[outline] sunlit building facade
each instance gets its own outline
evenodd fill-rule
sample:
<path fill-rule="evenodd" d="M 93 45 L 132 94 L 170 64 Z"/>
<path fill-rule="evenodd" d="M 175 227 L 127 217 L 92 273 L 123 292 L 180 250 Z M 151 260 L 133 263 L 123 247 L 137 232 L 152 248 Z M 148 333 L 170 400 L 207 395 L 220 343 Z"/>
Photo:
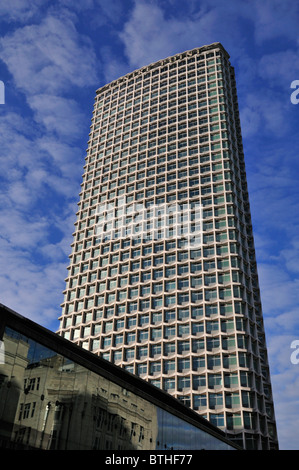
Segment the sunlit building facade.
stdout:
<path fill-rule="evenodd" d="M 65 292 L 59 334 L 168 392 L 227 433 L 247 449 L 277 449 L 276 428 L 247 187 L 234 70 L 222 45 L 216 43 L 169 57 L 135 71 L 100 88 L 96 95 Z"/>

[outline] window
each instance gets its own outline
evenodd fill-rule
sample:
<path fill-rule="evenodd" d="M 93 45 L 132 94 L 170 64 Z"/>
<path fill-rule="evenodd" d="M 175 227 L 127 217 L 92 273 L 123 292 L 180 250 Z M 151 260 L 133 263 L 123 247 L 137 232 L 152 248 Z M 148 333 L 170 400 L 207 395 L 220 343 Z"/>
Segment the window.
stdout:
<path fill-rule="evenodd" d="M 137 324 L 137 318 L 135 317 L 131 318 L 130 317 L 127 321 L 127 326 L 129 329 L 134 328 Z"/>
<path fill-rule="evenodd" d="M 176 313 L 175 310 L 168 310 L 170 311 L 165 311 L 165 322 L 170 322 L 175 321 L 176 317 Z"/>
<path fill-rule="evenodd" d="M 214 314 L 217 314 L 218 312 L 218 306 L 216 305 L 206 305 L 205 309 L 206 311 L 206 316 L 208 316 L 208 317 Z"/>
<path fill-rule="evenodd" d="M 191 317 L 194 319 L 201 318 L 203 315 L 203 307 L 192 307 L 191 310 Z"/>
<path fill-rule="evenodd" d="M 168 373 L 176 371 L 175 370 L 175 361 L 173 360 L 168 360 L 164 361 L 164 373 Z"/>
<path fill-rule="evenodd" d="M 151 346 L 151 354 L 152 358 L 154 356 L 161 355 L 162 349 L 162 348 L 161 344 L 156 345 L 156 344 Z"/>
<path fill-rule="evenodd" d="M 174 295 L 170 296 L 172 295 L 169 295 L 165 296 L 165 305 L 166 307 L 172 305 L 176 303 L 176 296 Z"/>
<path fill-rule="evenodd" d="M 218 427 L 223 427 L 224 425 L 224 415 L 222 414 L 210 414 L 210 416 L 209 421 L 214 425 Z"/>
<path fill-rule="evenodd" d="M 153 285 L 153 294 L 157 294 L 161 292 L 163 292 L 163 284 L 161 283 L 157 283 Z"/>
<path fill-rule="evenodd" d="M 133 284 L 139 282 L 139 274 L 133 274 L 135 275 L 131 275 L 130 278 L 130 284 Z"/>
<path fill-rule="evenodd" d="M 174 354 L 176 351 L 175 343 L 165 343 L 164 348 L 164 355 L 166 356 L 172 354 Z"/>
<path fill-rule="evenodd" d="M 204 375 L 201 375 L 197 376 L 193 376 L 193 388 L 196 389 L 200 388 L 201 387 L 205 387 L 206 385 L 206 377 Z"/>
<path fill-rule="evenodd" d="M 115 362 L 121 361 L 122 359 L 122 351 L 115 351 L 113 355 L 114 361 Z"/>
<path fill-rule="evenodd" d="M 242 418 L 240 413 L 235 413 L 237 414 L 228 414 L 227 417 L 227 428 L 230 429 L 236 429 L 242 427 Z"/>
<path fill-rule="evenodd" d="M 188 302 L 189 302 L 189 294 L 187 293 L 185 294 L 179 294 L 178 297 L 178 303 L 181 304 Z M 194 294 L 196 297 L 196 299 L 199 293 L 194 293 Z M 193 296 L 192 299 L 193 301 Z"/>
<path fill-rule="evenodd" d="M 184 289 L 189 287 L 189 279 L 187 278 L 185 279 L 179 280 L 178 283 L 178 289 Z"/>
<path fill-rule="evenodd" d="M 210 356 L 209 354 L 207 361 L 208 361 L 208 368 L 211 369 L 216 368 L 221 366 L 221 357 L 218 355 L 214 356 Z"/>
<path fill-rule="evenodd" d="M 148 331 L 146 330 L 142 330 L 144 331 L 139 331 L 139 342 L 143 342 L 147 340 L 148 340 Z"/>
<path fill-rule="evenodd" d="M 185 371 L 190 370 L 190 360 L 189 358 L 187 359 L 179 359 L 178 362 L 178 371 L 181 372 Z"/>
<path fill-rule="evenodd" d="M 152 302 L 152 306 L 153 308 L 157 308 L 162 307 L 163 303 L 163 299 L 161 298 L 153 298 Z"/>
<path fill-rule="evenodd" d="M 191 280 L 191 287 L 196 288 L 200 287 L 202 284 L 202 278 L 200 277 L 192 277 Z"/>
<path fill-rule="evenodd" d="M 162 313 L 160 312 L 158 313 L 153 313 L 152 316 L 152 323 L 158 323 L 162 321 Z"/>
<path fill-rule="evenodd" d="M 116 323 L 116 330 L 118 330 L 124 328 L 124 319 L 120 319 L 122 320 L 117 320 Z"/>
<path fill-rule="evenodd" d="M 170 390 L 174 390 L 175 388 L 175 379 L 164 379 L 164 388 L 166 391 Z"/>
<path fill-rule="evenodd" d="M 146 310 L 150 308 L 150 300 L 143 300 L 145 301 L 141 301 L 140 304 L 140 309 L 142 310 Z"/>
<path fill-rule="evenodd" d="M 145 296 L 150 294 L 150 286 L 142 286 L 141 289 L 140 294 L 141 292 L 141 296 Z M 144 283 L 144 278 L 143 281 Z"/>
<path fill-rule="evenodd" d="M 210 334 L 213 333 L 217 332 L 219 329 L 219 325 L 217 320 L 213 321 L 207 321 L 206 324 L 206 332 Z"/>
<path fill-rule="evenodd" d="M 176 282 L 174 281 L 168 281 L 166 282 L 165 283 L 165 290 L 168 291 L 176 289 Z"/>
<path fill-rule="evenodd" d="M 179 309 L 178 312 L 178 320 L 183 320 L 189 318 L 189 309 Z"/>
<path fill-rule="evenodd" d="M 219 407 L 223 406 L 223 398 L 222 393 L 210 393 L 209 396 L 209 407 L 212 409 L 216 409 L 214 408 Z"/>
<path fill-rule="evenodd" d="M 213 388 L 221 385 L 222 383 L 222 378 L 221 374 L 208 374 L 208 386 L 209 388 Z"/>
<path fill-rule="evenodd" d="M 159 362 L 154 362 L 150 363 L 150 374 L 155 374 L 160 372 L 161 370 L 161 363 Z"/>
<path fill-rule="evenodd" d="M 160 328 L 153 328 L 151 331 L 151 339 L 155 341 L 156 340 L 160 339 L 162 336 L 162 329 Z"/>
<path fill-rule="evenodd" d="M 189 352 L 190 348 L 190 346 L 189 341 L 179 341 L 178 344 L 178 354 L 183 354 L 187 352 Z"/>
<path fill-rule="evenodd" d="M 188 335 L 190 331 L 190 329 L 189 324 L 186 324 L 182 325 L 178 325 L 178 335 L 181 336 Z"/>
<path fill-rule="evenodd" d="M 210 290 L 205 290 L 205 300 L 207 301 L 211 301 L 217 299 L 217 289 L 212 290 L 212 289 Z"/>
<path fill-rule="evenodd" d="M 146 315 L 140 315 L 139 320 L 139 325 L 142 326 L 143 326 L 149 323 L 149 316 L 148 314 Z"/>
<path fill-rule="evenodd" d="M 139 346 L 137 352 L 138 350 L 138 354 L 137 354 L 139 359 L 141 359 L 145 357 L 147 357 L 148 353 L 148 347 L 146 346 Z"/>
<path fill-rule="evenodd" d="M 190 388 L 190 377 L 180 377 L 179 375 L 178 380 L 178 389 L 181 390 L 186 388 Z"/>
<path fill-rule="evenodd" d="M 128 308 L 129 313 L 133 312 L 137 310 L 137 302 L 131 302 L 133 303 L 129 303 Z"/>
<path fill-rule="evenodd" d="M 202 300 L 203 298 L 203 293 L 200 291 L 192 291 L 191 294 L 191 301 L 192 303 L 196 303 Z"/>
<path fill-rule="evenodd" d="M 233 373 L 229 374 L 225 374 L 224 377 L 224 383 L 225 387 L 230 388 L 231 388 L 238 385 L 239 381 L 238 378 L 238 374 L 236 373 Z M 243 384 L 242 384 L 242 386 L 248 386 Z"/>
<path fill-rule="evenodd" d="M 137 374 L 139 375 L 143 375 L 147 373 L 147 364 L 145 363 L 141 364 L 138 364 L 137 367 Z"/>
<path fill-rule="evenodd" d="M 240 398 L 239 393 L 226 393 L 225 396 L 225 404 L 227 408 L 232 408 L 235 406 L 239 406 L 240 404 Z M 250 406 L 249 402 L 245 402 L 244 404 L 243 402 L 243 406 L 249 407 Z M 249 392 L 245 392 L 243 393 L 247 393 Z"/>
<path fill-rule="evenodd" d="M 103 349 L 105 349 L 111 347 L 111 343 L 112 343 L 111 337 L 107 337 L 103 339 Z"/>
<path fill-rule="evenodd" d="M 195 395 L 194 398 L 194 408 L 196 409 L 200 408 L 208 406 L 207 405 L 207 400 L 206 395 Z"/>
<path fill-rule="evenodd" d="M 192 335 L 196 335 L 204 332 L 204 323 L 202 322 L 198 323 L 192 323 Z"/>
<path fill-rule="evenodd" d="M 136 334 L 134 333 L 127 333 L 127 344 L 131 343 L 136 341 Z"/>
<path fill-rule="evenodd" d="M 175 326 L 170 326 L 172 327 L 165 327 L 164 334 L 165 338 L 168 338 L 172 336 L 175 336 L 176 332 L 176 330 Z"/>
<path fill-rule="evenodd" d="M 125 359 L 126 361 L 130 361 L 130 360 L 134 359 L 135 355 L 135 350 L 130 348 L 131 349 L 126 349 L 125 352 Z"/>

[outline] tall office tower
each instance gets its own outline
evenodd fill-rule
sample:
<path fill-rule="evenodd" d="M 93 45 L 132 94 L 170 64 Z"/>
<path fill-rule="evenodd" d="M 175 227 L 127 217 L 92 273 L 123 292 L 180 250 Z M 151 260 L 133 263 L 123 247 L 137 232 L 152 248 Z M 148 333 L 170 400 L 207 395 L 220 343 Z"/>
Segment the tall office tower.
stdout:
<path fill-rule="evenodd" d="M 231 437 L 249 449 L 277 448 L 276 430 L 248 196 L 234 73 L 227 53 L 219 42 L 167 58 L 135 71 L 97 90 L 78 210 L 59 334 L 169 392 L 222 429 Z"/>

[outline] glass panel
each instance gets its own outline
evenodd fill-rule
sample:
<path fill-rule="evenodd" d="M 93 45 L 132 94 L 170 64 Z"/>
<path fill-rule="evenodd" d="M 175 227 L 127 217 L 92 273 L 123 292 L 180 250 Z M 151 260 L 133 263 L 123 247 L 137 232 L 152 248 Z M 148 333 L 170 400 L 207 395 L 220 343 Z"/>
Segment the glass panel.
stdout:
<path fill-rule="evenodd" d="M 220 440 L 159 407 L 142 397 L 141 393 L 137 394 L 102 376 L 27 337 L 7 328 L 3 338 L 5 354 L 0 364 L 0 448 L 22 449 L 75 450 L 91 449 L 98 450 L 125 450 L 210 449 L 228 449 L 228 445 Z"/>

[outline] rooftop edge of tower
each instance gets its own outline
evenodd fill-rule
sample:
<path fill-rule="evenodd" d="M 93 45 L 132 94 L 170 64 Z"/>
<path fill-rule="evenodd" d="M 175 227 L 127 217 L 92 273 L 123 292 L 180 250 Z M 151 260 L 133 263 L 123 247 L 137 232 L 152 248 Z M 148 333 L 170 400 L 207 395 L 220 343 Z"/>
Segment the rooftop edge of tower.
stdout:
<path fill-rule="evenodd" d="M 157 61 L 147 65 L 141 67 L 104 85 L 96 90 L 96 95 L 104 91 L 113 85 L 119 84 L 126 80 L 128 80 L 141 73 L 146 72 L 155 68 L 159 66 L 164 65 L 172 61 L 181 59 L 187 56 L 190 56 L 218 48 L 220 48 L 227 57 L 228 60 L 230 57 L 228 53 L 220 42 L 216 42 L 209 45 L 206 45 L 182 52 Z"/>

